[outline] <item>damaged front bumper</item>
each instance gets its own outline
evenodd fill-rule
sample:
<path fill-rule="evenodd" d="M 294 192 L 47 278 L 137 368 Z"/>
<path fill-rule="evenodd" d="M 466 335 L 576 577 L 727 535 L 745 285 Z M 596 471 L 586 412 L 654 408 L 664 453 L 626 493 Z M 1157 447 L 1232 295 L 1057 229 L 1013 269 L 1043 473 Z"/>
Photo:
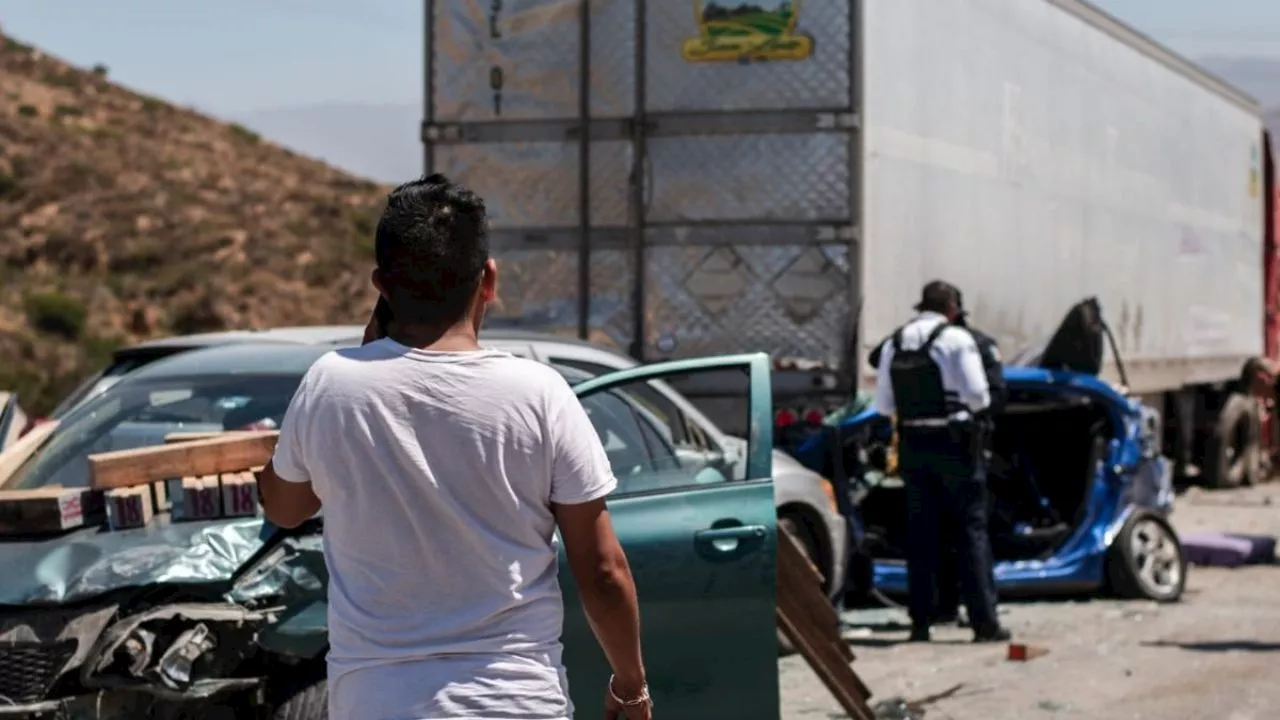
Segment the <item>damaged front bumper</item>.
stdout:
<path fill-rule="evenodd" d="M 261 700 L 266 678 L 322 656 L 327 644 L 324 597 L 327 580 L 318 534 L 269 538 L 229 577 L 199 577 L 195 583 L 150 583 L 115 589 L 91 598 L 55 604 L 0 605 L 0 717 L 109 718 L 151 716 L 150 708 L 190 703 L 221 704 L 226 696 Z M 115 556 L 117 567 L 126 558 Z"/>
<path fill-rule="evenodd" d="M 124 693 L 177 702 L 209 699 L 226 693 L 252 689 L 262 683 L 262 676 L 239 674 L 245 660 L 254 654 L 258 630 L 275 619 L 273 614 L 222 603 L 174 603 L 120 618 L 118 605 L 108 604 L 76 609 L 29 609 L 0 619 L 0 699 L 0 717 L 54 715 L 77 717 L 76 709 L 87 701 L 99 706 L 107 696 Z"/>

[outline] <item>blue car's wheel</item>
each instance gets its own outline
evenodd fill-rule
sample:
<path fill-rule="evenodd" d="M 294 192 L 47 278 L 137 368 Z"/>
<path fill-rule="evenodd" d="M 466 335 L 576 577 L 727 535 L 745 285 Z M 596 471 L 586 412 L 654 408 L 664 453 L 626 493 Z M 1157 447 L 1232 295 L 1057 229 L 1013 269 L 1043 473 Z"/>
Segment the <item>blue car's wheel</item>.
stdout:
<path fill-rule="evenodd" d="M 1181 544 L 1171 525 L 1160 515 L 1147 511 L 1136 512 L 1128 519 L 1112 544 L 1108 559 L 1108 574 L 1111 590 L 1122 598 L 1147 599 L 1159 602 L 1177 602 L 1181 597 L 1186 585 L 1187 565 Z"/>

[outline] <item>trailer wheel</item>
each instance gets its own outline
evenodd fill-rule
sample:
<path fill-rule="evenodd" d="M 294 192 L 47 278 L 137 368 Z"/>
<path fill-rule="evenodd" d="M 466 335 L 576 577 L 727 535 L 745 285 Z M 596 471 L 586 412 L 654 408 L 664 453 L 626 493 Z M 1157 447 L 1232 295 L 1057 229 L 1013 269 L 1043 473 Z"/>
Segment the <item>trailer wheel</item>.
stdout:
<path fill-rule="evenodd" d="M 1111 591 L 1120 597 L 1128 599 L 1146 599 L 1164 603 L 1177 602 L 1181 597 L 1186 585 L 1187 563 L 1179 538 L 1166 519 L 1148 510 L 1134 513 L 1126 522 L 1113 542 L 1108 555 L 1107 568 Z"/>
<path fill-rule="evenodd" d="M 1215 488 L 1230 488 L 1259 483 L 1262 479 L 1261 421 L 1256 405 L 1250 397 L 1239 393 L 1232 393 L 1219 414 L 1215 428 L 1207 444 L 1206 463 L 1206 485 Z"/>

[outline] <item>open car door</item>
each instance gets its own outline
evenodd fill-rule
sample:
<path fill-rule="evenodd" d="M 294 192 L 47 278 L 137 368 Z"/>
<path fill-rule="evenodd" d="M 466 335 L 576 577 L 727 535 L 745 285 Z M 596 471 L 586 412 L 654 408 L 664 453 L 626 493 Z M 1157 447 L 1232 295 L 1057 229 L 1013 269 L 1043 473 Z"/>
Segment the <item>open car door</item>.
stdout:
<path fill-rule="evenodd" d="M 643 643 L 649 686 L 663 717 L 728 718 L 773 716 L 779 708 L 776 625 L 776 526 L 771 463 L 772 443 L 770 361 L 765 353 L 675 361 L 612 372 L 575 385 L 575 389 L 605 447 L 619 485 L 608 501 L 615 528 L 626 551 L 638 589 L 642 619 Z M 647 402 L 647 383 L 709 373 L 723 375 L 736 370 L 749 407 L 747 448 L 732 458 L 709 458 L 698 467 L 676 453 L 663 408 Z M 581 611 L 574 582 L 562 557 L 561 583 L 565 593 L 565 660 L 577 716 L 587 717 L 599 712 L 611 671 Z"/>
<path fill-rule="evenodd" d="M 1096 298 L 1090 297 L 1072 306 L 1052 336 L 1042 344 L 1018 354 L 1009 364 L 1027 367 L 1038 367 L 1043 369 L 1074 372 L 1096 376 L 1100 374 L 1103 366 L 1107 329 L 1103 320 L 1101 306 Z"/>

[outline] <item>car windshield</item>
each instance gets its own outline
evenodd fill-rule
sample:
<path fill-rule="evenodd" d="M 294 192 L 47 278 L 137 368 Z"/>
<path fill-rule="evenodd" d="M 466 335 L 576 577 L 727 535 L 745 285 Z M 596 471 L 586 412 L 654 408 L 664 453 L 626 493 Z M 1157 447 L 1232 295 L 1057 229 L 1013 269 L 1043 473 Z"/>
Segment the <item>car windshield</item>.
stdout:
<path fill-rule="evenodd" d="M 162 444 L 168 434 L 178 432 L 214 432 L 241 428 L 277 428 L 301 379 L 301 375 L 250 375 L 212 374 L 123 382 L 71 412 L 41 448 L 19 468 L 8 485 L 10 489 L 31 489 L 49 486 L 86 487 L 89 483 L 88 455 Z"/>

